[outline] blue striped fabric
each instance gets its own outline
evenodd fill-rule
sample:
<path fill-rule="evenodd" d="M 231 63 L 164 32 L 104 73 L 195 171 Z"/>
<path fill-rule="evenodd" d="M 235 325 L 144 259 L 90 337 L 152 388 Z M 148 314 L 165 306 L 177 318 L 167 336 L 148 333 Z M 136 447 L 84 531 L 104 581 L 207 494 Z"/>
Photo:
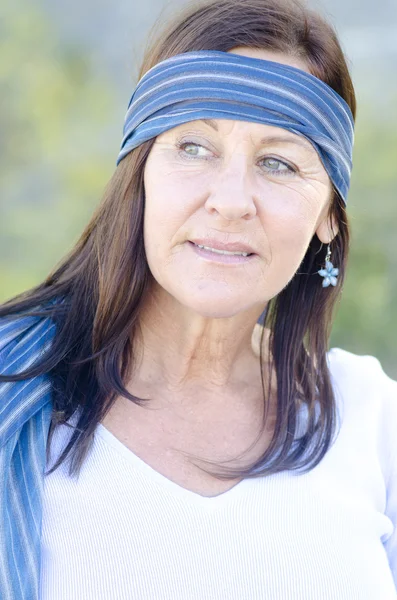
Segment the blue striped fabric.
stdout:
<path fill-rule="evenodd" d="M 19 382 L 0 382 L 0 471 L 2 475 L 0 492 L 0 600 L 39 600 L 40 554 L 43 478 L 47 437 L 52 412 L 50 385 L 46 375 Z M 55 331 L 55 325 L 48 317 L 20 317 L 16 319 L 0 319 L 0 375 L 21 373 L 36 361 L 50 347 Z"/>
<path fill-rule="evenodd" d="M 131 98 L 125 120 L 123 138 L 117 164 L 133 149 L 169 129 L 190 121 L 207 118 L 220 118 L 255 122 L 280 127 L 307 138 L 317 151 L 330 178 L 345 203 L 350 183 L 354 134 L 354 120 L 349 106 L 333 89 L 318 78 L 300 69 L 275 62 L 218 51 L 198 51 L 176 55 L 157 64 L 141 78 Z"/>

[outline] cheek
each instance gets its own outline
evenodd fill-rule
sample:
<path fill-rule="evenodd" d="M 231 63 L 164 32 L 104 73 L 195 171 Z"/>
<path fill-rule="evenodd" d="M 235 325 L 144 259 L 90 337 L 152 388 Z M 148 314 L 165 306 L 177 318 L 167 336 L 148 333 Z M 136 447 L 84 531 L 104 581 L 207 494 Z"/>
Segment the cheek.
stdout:
<path fill-rule="evenodd" d="M 176 235 L 189 217 L 189 206 L 187 200 L 191 194 L 189 187 L 189 182 L 185 180 L 185 186 L 179 186 L 175 184 L 175 179 L 171 177 L 164 172 L 154 169 L 154 163 L 151 168 L 146 170 L 144 179 L 145 189 L 144 234 L 144 246 L 149 266 L 153 273 L 170 260 Z"/>
<path fill-rule="evenodd" d="M 276 271 L 280 269 L 280 273 L 291 272 L 290 276 L 297 269 L 303 258 L 316 229 L 317 212 L 314 210 L 313 203 L 306 199 L 302 201 L 301 194 L 290 191 L 289 195 L 273 196 L 274 203 L 265 202 L 262 211 L 261 219 L 266 236 L 269 250 L 270 259 Z"/>
<path fill-rule="evenodd" d="M 304 243 L 304 240 L 309 236 L 312 229 L 311 222 L 309 222 L 298 212 L 291 212 L 287 214 L 268 215 L 267 218 L 268 226 L 266 230 L 270 239 L 272 239 L 274 243 L 279 243 L 282 247 L 288 242 L 289 245 L 294 245 Z"/>

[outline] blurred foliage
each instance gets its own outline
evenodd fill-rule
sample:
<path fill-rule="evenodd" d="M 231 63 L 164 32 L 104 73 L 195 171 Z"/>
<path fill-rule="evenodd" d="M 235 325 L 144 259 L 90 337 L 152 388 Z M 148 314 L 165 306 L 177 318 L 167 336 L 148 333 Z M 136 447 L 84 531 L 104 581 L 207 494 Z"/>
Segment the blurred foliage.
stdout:
<path fill-rule="evenodd" d="M 60 259 L 75 243 L 97 204 L 115 165 L 122 124 L 122 114 L 120 120 L 120 131 L 110 133 L 109 124 L 117 105 L 114 92 L 105 72 L 100 75 L 93 69 L 86 52 L 79 52 L 78 44 L 60 44 L 54 26 L 40 9 L 25 0 L 16 0 L 11 7 L 3 4 L 0 10 L 0 103 L 0 187 L 2 191 L 0 201 L 0 302 L 40 282 Z M 331 344 L 361 354 L 372 354 L 378 357 L 387 373 L 397 379 L 397 264 L 395 228 L 397 224 L 397 121 L 383 118 L 396 113 L 391 109 L 397 100 L 390 98 L 390 112 L 383 104 L 381 115 L 376 106 L 359 106 L 353 176 L 348 206 L 353 235 L 350 262 L 342 300 L 337 310 Z"/>
<path fill-rule="evenodd" d="M 0 187 L 2 191 L 0 201 L 0 301 L 5 299 L 35 284 L 44 277 L 54 264 L 76 240 L 82 226 L 89 218 L 115 163 L 116 150 L 110 147 L 106 138 L 106 124 L 114 107 L 112 90 L 106 79 L 99 79 L 92 69 L 88 58 L 75 47 L 60 46 L 52 25 L 35 5 L 19 1 L 13 6 L 2 5 L 0 10 L 7 27 L 0 31 L 0 96 L 1 100 L 0 123 Z"/>
<path fill-rule="evenodd" d="M 397 120 L 394 108 L 397 101 L 397 97 L 390 99 L 390 107 L 384 107 L 382 114 L 378 113 L 375 106 L 360 107 L 357 121 L 352 184 L 348 201 L 348 212 L 352 229 L 352 239 L 349 265 L 341 303 L 336 317 L 331 340 L 332 344 L 360 354 L 373 354 L 380 359 L 385 370 L 391 376 L 397 379 L 397 238 L 396 234 L 397 218 Z"/>

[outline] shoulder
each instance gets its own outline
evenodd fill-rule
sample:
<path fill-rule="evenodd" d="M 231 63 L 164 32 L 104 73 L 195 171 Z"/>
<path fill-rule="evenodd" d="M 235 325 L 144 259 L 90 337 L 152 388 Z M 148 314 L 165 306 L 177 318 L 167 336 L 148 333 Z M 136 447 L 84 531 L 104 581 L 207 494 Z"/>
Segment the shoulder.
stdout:
<path fill-rule="evenodd" d="M 53 317 L 55 313 L 67 308 L 66 298 L 60 296 L 47 301 L 41 304 L 35 305 L 24 312 L 20 312 L 13 314 L 7 314 L 0 317 L 0 375 L 3 374 L 3 368 L 8 364 L 8 359 L 12 359 L 14 366 L 17 359 L 30 357 L 30 359 L 45 352 L 52 343 L 56 330 L 56 325 Z M 24 369 L 18 368 L 18 372 Z"/>
<path fill-rule="evenodd" d="M 377 430 L 381 445 L 387 446 L 386 454 L 390 453 L 393 447 L 393 453 L 397 453 L 397 438 L 395 434 L 397 430 L 397 382 L 386 374 L 380 362 L 376 357 L 369 355 L 358 355 L 339 348 L 332 348 L 327 355 L 331 378 L 338 404 L 342 405 L 345 415 L 354 428 L 367 433 L 372 430 Z"/>
<path fill-rule="evenodd" d="M 21 430 L 24 424 L 40 411 L 40 409 L 50 404 L 51 397 L 50 388 L 50 383 L 44 375 L 32 375 L 24 376 L 25 372 L 36 365 L 43 355 L 50 348 L 55 331 L 55 324 L 49 316 L 28 316 L 14 315 L 0 318 L 0 452 L 10 438 L 11 438 Z"/>
<path fill-rule="evenodd" d="M 12 315 L 0 318 L 0 374 L 3 375 L 20 372 L 30 366 L 30 364 L 46 350 L 51 342 L 55 331 L 55 325 L 49 317 Z"/>
<path fill-rule="evenodd" d="M 342 385 L 353 386 L 360 389 L 369 385 L 372 390 L 377 389 L 396 396 L 397 403 L 397 382 L 388 376 L 385 372 L 379 360 L 375 357 L 371 355 L 360 355 L 335 347 L 330 350 L 327 355 L 327 360 L 331 375 L 335 383 Z"/>

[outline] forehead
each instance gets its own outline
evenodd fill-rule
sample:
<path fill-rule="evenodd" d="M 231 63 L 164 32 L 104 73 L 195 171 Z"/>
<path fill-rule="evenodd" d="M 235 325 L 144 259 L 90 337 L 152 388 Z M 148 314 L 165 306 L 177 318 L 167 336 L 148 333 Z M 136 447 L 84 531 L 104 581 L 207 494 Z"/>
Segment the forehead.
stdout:
<path fill-rule="evenodd" d="M 197 119 L 180 125 L 169 130 L 169 135 L 182 133 L 186 130 L 213 131 L 224 138 L 225 135 L 231 135 L 239 137 L 248 137 L 254 141 L 263 144 L 293 144 L 301 148 L 316 152 L 310 141 L 303 136 L 293 133 L 287 129 L 270 125 L 248 121 L 227 119 Z M 167 135 L 166 131 L 162 135 Z"/>
<path fill-rule="evenodd" d="M 262 49 L 250 48 L 242 46 L 238 46 L 228 51 L 228 53 L 271 61 L 286 65 L 292 66 L 307 72 L 310 73 L 310 70 L 306 61 L 301 57 L 288 54 L 267 49 Z"/>

